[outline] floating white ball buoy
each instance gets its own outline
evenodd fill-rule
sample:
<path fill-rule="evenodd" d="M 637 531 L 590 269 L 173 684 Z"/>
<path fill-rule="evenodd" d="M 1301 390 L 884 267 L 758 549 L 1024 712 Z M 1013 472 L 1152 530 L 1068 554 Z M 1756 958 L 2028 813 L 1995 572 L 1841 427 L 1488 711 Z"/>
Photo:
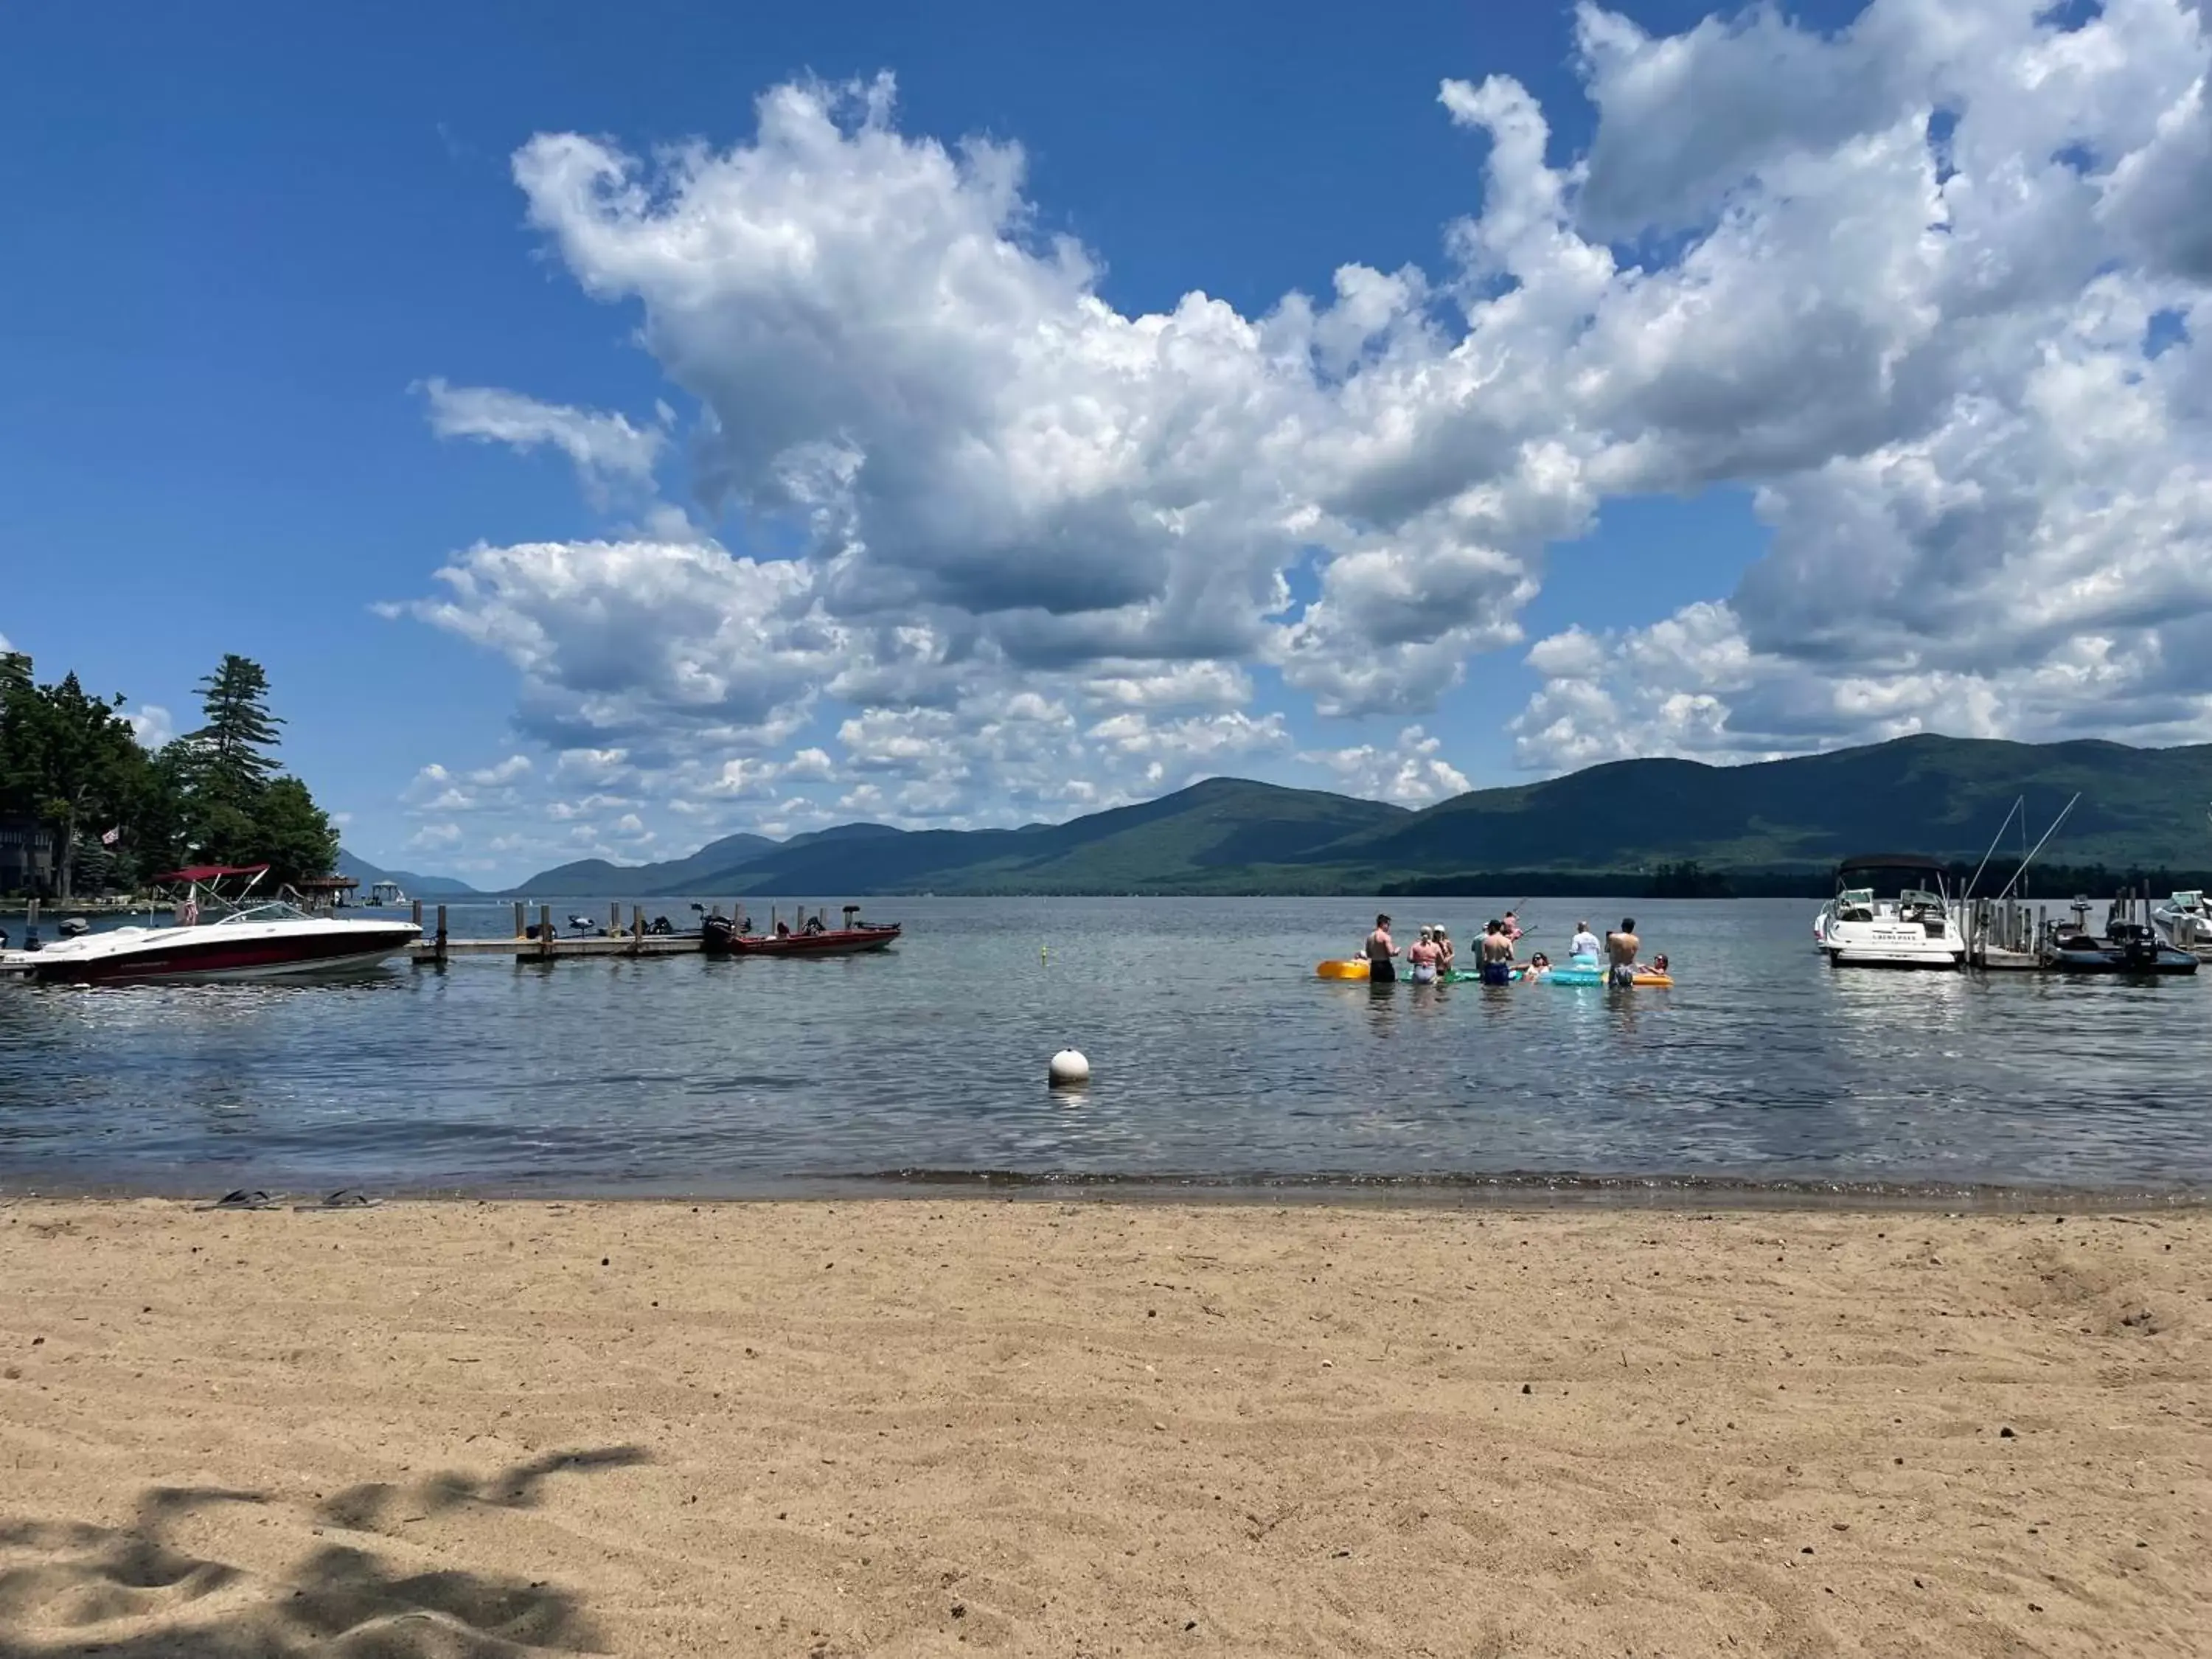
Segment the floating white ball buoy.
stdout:
<path fill-rule="evenodd" d="M 1055 1054 L 1049 1061 L 1048 1074 L 1051 1085 L 1056 1087 L 1079 1085 L 1088 1082 L 1091 1075 L 1089 1062 L 1083 1054 L 1072 1048 L 1066 1048 Z"/>

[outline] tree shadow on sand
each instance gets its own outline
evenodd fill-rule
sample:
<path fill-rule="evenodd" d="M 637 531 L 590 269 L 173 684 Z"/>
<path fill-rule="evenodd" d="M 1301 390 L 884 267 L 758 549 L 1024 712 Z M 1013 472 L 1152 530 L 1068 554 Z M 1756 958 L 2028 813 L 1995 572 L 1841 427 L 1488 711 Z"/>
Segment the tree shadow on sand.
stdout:
<path fill-rule="evenodd" d="M 143 1493 L 131 1522 L 118 1527 L 33 1521 L 0 1522 L 0 1659 L 67 1659 L 96 1654 L 112 1659 L 283 1659 L 309 1653 L 343 1659 L 461 1659 L 606 1650 L 604 1636 L 573 1594 L 544 1583 L 453 1568 L 401 1574 L 363 1548 L 325 1543 L 274 1577 L 185 1553 L 169 1540 L 177 1522 L 211 1505 L 267 1504 L 265 1494 L 213 1488 L 154 1487 Z M 402 1522 L 471 1505 L 509 1509 L 534 1507 L 550 1475 L 643 1463 L 647 1455 L 634 1446 L 552 1454 L 482 1480 L 448 1472 L 407 1486 L 363 1486 L 334 1495 L 313 1512 L 319 1524 L 380 1533 Z M 220 1611 L 197 1607 L 218 1597 Z"/>

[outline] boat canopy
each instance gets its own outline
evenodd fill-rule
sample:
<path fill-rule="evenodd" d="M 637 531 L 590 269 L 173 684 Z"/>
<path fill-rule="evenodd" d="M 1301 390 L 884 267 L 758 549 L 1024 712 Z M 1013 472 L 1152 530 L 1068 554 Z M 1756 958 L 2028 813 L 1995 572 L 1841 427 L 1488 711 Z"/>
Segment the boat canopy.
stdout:
<path fill-rule="evenodd" d="M 193 866 L 154 876 L 150 879 L 156 883 L 201 883 L 225 877 L 264 874 L 270 866 L 264 863 L 248 866 Z"/>
<path fill-rule="evenodd" d="M 1943 872 L 1949 867 L 1942 861 L 1923 854 L 1879 853 L 1853 856 L 1842 860 L 1838 868 L 1844 871 L 1874 868 Z"/>

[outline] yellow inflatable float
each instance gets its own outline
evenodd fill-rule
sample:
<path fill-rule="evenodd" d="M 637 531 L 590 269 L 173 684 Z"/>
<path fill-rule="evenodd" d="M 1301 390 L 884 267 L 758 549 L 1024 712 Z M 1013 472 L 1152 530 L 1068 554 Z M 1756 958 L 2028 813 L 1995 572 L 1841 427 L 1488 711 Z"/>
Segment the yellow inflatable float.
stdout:
<path fill-rule="evenodd" d="M 1326 980 L 1364 981 L 1369 978 L 1369 963 L 1364 958 L 1323 961 L 1316 966 L 1316 976 Z"/>

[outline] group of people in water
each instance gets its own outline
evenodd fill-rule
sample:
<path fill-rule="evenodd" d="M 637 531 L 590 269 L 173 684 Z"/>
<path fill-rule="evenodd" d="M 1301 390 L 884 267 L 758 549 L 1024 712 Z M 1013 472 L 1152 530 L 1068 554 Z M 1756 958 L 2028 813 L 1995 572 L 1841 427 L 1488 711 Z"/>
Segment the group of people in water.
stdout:
<path fill-rule="evenodd" d="M 1456 948 L 1443 925 L 1423 925 L 1417 942 L 1401 950 L 1391 934 L 1392 917 L 1382 913 L 1363 945 L 1370 983 L 1390 983 L 1399 978 L 1398 963 L 1401 955 L 1412 983 L 1435 983 L 1456 970 Z M 1480 982 L 1500 985 L 1546 979 L 1554 971 L 1547 955 L 1539 951 L 1522 963 L 1516 949 L 1524 932 L 1513 910 L 1489 921 L 1475 949 Z M 1624 918 L 1619 928 L 1600 940 L 1581 920 L 1569 945 L 1570 957 L 1595 964 L 1602 957 L 1609 983 L 1632 986 L 1638 974 L 1665 975 L 1670 971 L 1668 958 L 1660 954 L 1647 967 L 1638 960 L 1643 945 L 1632 918 Z"/>

